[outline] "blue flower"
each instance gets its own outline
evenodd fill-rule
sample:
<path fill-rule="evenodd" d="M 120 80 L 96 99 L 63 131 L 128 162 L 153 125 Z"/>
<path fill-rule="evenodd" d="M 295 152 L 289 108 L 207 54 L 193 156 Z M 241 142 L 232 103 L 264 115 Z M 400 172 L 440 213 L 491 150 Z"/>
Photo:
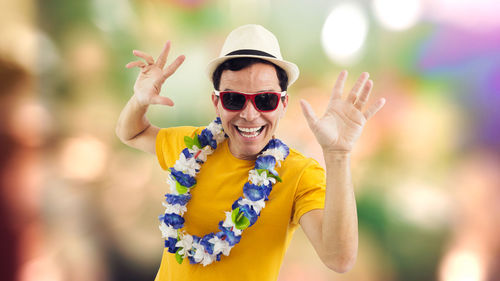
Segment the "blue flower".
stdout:
<path fill-rule="evenodd" d="M 289 150 L 288 146 L 278 139 L 271 139 L 268 144 L 264 147 L 263 151 L 269 149 L 277 149 L 282 152 L 282 153 L 285 159 L 289 154 Z"/>
<path fill-rule="evenodd" d="M 233 211 L 235 209 L 241 206 L 239 204 L 239 200 L 240 200 L 244 197 L 239 197 L 238 199 L 233 202 L 235 203 L 233 203 L 231 208 L 232 208 Z"/>
<path fill-rule="evenodd" d="M 183 173 L 183 172 L 175 170 L 174 168 L 170 168 L 171 174 L 177 182 L 183 186 L 187 187 L 191 187 L 195 185 L 196 184 L 196 180 L 195 178 Z"/>
<path fill-rule="evenodd" d="M 240 205 L 239 211 L 244 213 L 244 216 L 249 219 L 250 223 L 250 227 L 251 226 L 257 221 L 258 217 L 257 213 L 251 207 L 247 205 L 242 205 L 241 207 Z"/>
<path fill-rule="evenodd" d="M 192 156 L 194 155 L 190 153 L 188 149 L 189 148 L 184 148 L 182 151 L 182 152 L 186 158 L 187 159 L 194 157 Z"/>
<path fill-rule="evenodd" d="M 201 239 L 201 240 L 200 244 L 203 245 L 205 249 L 208 253 L 212 255 L 213 253 L 214 245 L 208 241 L 216 236 L 215 235 L 214 233 L 210 233 L 206 235 Z"/>
<path fill-rule="evenodd" d="M 266 196 L 265 194 L 265 201 L 268 201 L 268 198 L 272 189 L 272 186 L 270 185 L 266 186 L 263 186 Z"/>
<path fill-rule="evenodd" d="M 221 220 L 219 223 L 219 229 L 222 231 L 222 234 L 220 234 L 221 232 L 217 233 L 217 235 L 220 239 L 224 240 L 224 239 L 228 242 L 230 246 L 234 246 L 236 244 L 240 242 L 241 236 L 236 236 L 234 232 L 229 228 L 223 226 L 223 222 Z"/>
<path fill-rule="evenodd" d="M 163 220 L 167 225 L 171 226 L 175 229 L 179 229 L 182 228 L 185 221 L 183 217 L 179 215 L 173 213 L 171 214 L 165 214 L 160 216 L 160 220 Z"/>
<path fill-rule="evenodd" d="M 255 164 L 255 169 L 264 169 L 268 171 L 272 174 L 276 176 L 278 176 L 278 174 L 276 170 L 274 168 L 276 164 L 276 160 L 273 156 L 269 155 L 264 155 L 266 156 L 259 156 L 256 161 Z"/>
<path fill-rule="evenodd" d="M 201 237 L 194 235 L 192 235 L 193 241 L 193 243 L 199 243 L 201 239 Z"/>
<path fill-rule="evenodd" d="M 178 204 L 181 205 L 186 205 L 189 201 L 191 199 L 191 195 L 190 194 L 184 195 L 177 195 L 171 194 L 167 194 L 165 195 L 166 199 L 166 203 L 167 202 L 172 205 Z"/>
<path fill-rule="evenodd" d="M 215 139 L 214 140 L 213 135 L 211 131 L 205 128 L 205 129 L 201 130 L 203 131 L 198 135 L 198 139 L 202 147 L 209 145 L 214 149 L 216 149 L 217 145 L 217 143 Z"/>
<path fill-rule="evenodd" d="M 189 259 L 190 264 L 197 264 L 197 263 L 194 258 L 193 256 L 188 256 L 188 261 Z"/>
<path fill-rule="evenodd" d="M 257 201 L 262 199 L 262 198 L 266 197 L 267 186 L 260 186 L 251 184 L 248 182 L 246 182 L 243 188 L 243 192 L 245 196 L 249 199 L 253 201 Z"/>
<path fill-rule="evenodd" d="M 167 241 L 167 239 L 165 239 L 165 247 L 168 248 L 168 252 L 172 253 L 176 253 L 178 249 L 178 247 L 175 247 L 175 246 L 178 241 L 176 238 L 169 237 Z"/>
<path fill-rule="evenodd" d="M 188 257 L 190 264 L 197 264 L 197 263 L 194 258 L 195 251 L 194 249 L 190 249 L 189 251 L 190 255 L 188 255 Z M 197 235 L 192 235 L 193 241 L 193 243 L 199 243 L 200 241 L 200 237 L 196 236 Z"/>

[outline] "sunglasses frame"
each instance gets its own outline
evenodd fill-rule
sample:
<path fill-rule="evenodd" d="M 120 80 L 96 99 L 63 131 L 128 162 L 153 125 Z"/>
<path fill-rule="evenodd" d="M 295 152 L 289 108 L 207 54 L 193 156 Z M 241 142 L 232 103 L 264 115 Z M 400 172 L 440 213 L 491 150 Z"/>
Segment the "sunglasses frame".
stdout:
<path fill-rule="evenodd" d="M 244 109 L 249 99 L 251 101 L 254 106 L 255 109 L 260 112 L 271 112 L 277 109 L 278 106 L 281 99 L 281 98 L 285 97 L 287 93 L 286 91 L 278 92 L 266 92 L 248 93 L 236 91 L 222 91 L 214 90 L 214 92 L 215 96 L 219 97 L 222 105 L 224 109 L 232 112 L 236 112 L 240 111 Z M 234 110 L 226 108 L 226 107 L 222 101 L 222 96 L 227 93 L 237 93 L 243 95 L 245 98 L 245 102 L 242 108 L 238 110 Z M 278 96 L 279 100 L 274 109 L 269 110 L 262 110 L 258 108 L 255 102 L 255 97 L 259 95 L 260 94 L 272 94 Z"/>

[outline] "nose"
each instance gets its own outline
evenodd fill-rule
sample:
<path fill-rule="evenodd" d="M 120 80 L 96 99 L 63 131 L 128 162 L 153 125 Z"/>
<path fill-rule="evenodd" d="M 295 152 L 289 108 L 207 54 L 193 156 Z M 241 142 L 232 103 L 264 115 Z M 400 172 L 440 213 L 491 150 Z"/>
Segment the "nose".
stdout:
<path fill-rule="evenodd" d="M 255 108 L 255 106 L 251 100 L 248 100 L 246 103 L 245 107 L 243 109 L 240 113 L 240 117 L 248 121 L 252 121 L 256 119 L 260 116 L 260 112 Z"/>

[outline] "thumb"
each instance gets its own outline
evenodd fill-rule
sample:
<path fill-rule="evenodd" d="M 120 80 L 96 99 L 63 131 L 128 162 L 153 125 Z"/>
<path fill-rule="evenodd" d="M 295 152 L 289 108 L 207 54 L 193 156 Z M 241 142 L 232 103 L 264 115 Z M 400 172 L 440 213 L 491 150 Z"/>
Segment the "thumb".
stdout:
<path fill-rule="evenodd" d="M 315 123 L 316 123 L 317 119 L 316 115 L 310 104 L 306 101 L 307 100 L 302 99 L 300 101 L 302 111 L 310 128 L 313 128 Z"/>
<path fill-rule="evenodd" d="M 156 96 L 151 99 L 151 104 L 157 104 L 169 106 L 173 106 L 174 104 L 174 102 L 169 98 L 161 96 Z"/>

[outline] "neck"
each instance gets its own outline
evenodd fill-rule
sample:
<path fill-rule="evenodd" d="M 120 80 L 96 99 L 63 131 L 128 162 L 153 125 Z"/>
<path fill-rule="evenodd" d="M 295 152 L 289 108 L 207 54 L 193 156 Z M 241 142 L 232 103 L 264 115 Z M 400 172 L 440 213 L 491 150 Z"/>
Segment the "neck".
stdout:
<path fill-rule="evenodd" d="M 236 158 L 242 160 L 252 161 L 257 159 L 258 154 L 246 154 L 241 152 L 237 152 L 239 151 L 231 145 L 231 141 L 232 140 L 228 139 L 228 147 L 231 154 Z"/>

